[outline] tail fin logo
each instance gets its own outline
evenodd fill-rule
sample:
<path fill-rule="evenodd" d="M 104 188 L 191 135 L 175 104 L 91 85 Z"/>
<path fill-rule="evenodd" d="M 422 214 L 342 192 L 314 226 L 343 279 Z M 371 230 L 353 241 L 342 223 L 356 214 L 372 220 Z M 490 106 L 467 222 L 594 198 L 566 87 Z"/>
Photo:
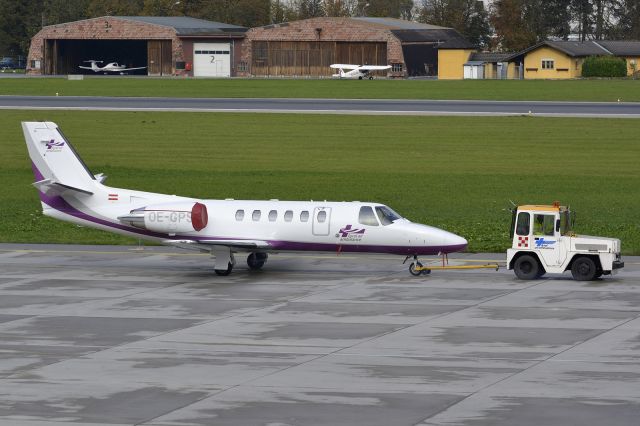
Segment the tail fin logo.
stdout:
<path fill-rule="evenodd" d="M 51 139 L 51 140 L 45 143 L 48 152 L 56 152 L 61 151 L 62 147 L 66 144 L 63 141 L 57 142 L 53 139 Z"/>

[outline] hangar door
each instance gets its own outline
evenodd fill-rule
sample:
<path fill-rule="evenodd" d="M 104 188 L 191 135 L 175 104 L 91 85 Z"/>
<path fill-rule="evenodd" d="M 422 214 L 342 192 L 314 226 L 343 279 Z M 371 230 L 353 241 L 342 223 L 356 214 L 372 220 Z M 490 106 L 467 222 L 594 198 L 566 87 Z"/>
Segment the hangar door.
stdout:
<path fill-rule="evenodd" d="M 230 77 L 231 63 L 231 56 L 230 43 L 194 43 L 193 68 L 194 76 L 199 77 Z"/>

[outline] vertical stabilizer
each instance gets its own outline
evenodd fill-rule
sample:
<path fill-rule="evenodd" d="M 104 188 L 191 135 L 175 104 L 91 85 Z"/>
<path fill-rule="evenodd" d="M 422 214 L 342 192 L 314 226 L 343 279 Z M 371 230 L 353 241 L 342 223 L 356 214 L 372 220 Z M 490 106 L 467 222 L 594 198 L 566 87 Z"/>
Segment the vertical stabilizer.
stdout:
<path fill-rule="evenodd" d="M 94 176 L 78 155 L 73 147 L 61 132 L 56 124 L 52 122 L 23 122 L 22 126 L 35 177 L 35 185 L 43 193 L 61 192 L 65 190 L 75 191 L 91 195 L 95 189 L 97 182 Z"/>

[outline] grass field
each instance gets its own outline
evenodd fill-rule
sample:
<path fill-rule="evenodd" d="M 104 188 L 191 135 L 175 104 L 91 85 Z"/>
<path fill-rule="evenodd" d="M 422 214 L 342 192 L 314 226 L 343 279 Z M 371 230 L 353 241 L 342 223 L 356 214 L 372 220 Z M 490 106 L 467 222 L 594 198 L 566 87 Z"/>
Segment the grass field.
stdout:
<path fill-rule="evenodd" d="M 640 178 L 637 120 L 607 119 L 569 119 L 526 117 L 473 118 L 469 117 L 327 116 L 318 115 L 177 113 L 0 111 L 1 138 L 0 175 L 3 191 L 0 207 L 0 242 L 132 243 L 129 239 L 56 221 L 42 216 L 23 138 L 20 120 L 52 120 L 58 123 L 94 173 L 106 172 L 109 185 L 204 198 L 371 200 L 386 203 L 413 221 L 439 226 L 468 238 L 470 251 L 502 251 L 507 247 L 510 216 L 505 210 L 509 199 L 529 203 L 549 203 L 557 199 L 577 210 L 577 232 L 621 238 L 624 254 L 640 254 Z"/>
<path fill-rule="evenodd" d="M 640 80 L 579 80 L 557 81 L 530 80 L 514 81 L 479 80 L 447 81 L 417 80 L 377 80 L 369 81 L 347 80 L 213 79 L 151 79 L 111 77 L 107 78 L 96 77 L 78 81 L 70 81 L 60 78 L 36 78 L 0 79 L 0 95 L 42 95 L 79 96 L 212 97 L 235 98 L 247 97 L 268 98 L 332 98 L 377 99 L 460 99 L 569 101 L 640 102 Z"/>

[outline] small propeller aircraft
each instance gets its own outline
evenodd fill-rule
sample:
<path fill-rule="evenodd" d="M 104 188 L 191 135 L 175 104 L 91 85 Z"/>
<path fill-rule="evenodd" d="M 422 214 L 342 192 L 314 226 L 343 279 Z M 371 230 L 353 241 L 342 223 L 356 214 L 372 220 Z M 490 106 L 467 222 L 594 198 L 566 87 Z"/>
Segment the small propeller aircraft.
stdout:
<path fill-rule="evenodd" d="M 96 63 L 103 63 L 103 61 L 95 60 L 86 60 L 82 62 L 86 62 L 91 63 L 91 66 L 79 66 L 79 68 L 93 71 L 97 73 L 102 72 L 106 74 L 110 72 L 123 74 L 127 71 L 131 71 L 144 69 L 148 67 L 136 67 L 128 68 L 124 65 L 120 65 L 116 62 L 109 63 L 103 67 L 99 67 Z"/>
<path fill-rule="evenodd" d="M 251 270 L 261 269 L 270 253 L 283 252 L 384 253 L 402 255 L 406 259 L 415 258 L 409 269 L 422 266 L 416 256 L 442 254 L 461 251 L 467 247 L 467 239 L 438 228 L 411 222 L 381 203 L 365 202 L 219 200 L 206 200 L 110 187 L 103 184 L 106 176 L 92 173 L 54 122 L 23 122 L 22 126 L 44 215 L 73 223 L 186 249 L 191 249 L 212 254 L 215 258 L 214 271 L 219 275 L 229 275 L 235 264 L 235 253 L 248 253 L 247 264 Z"/>
<path fill-rule="evenodd" d="M 387 70 L 391 68 L 391 65 L 380 66 L 378 65 L 362 65 L 340 64 L 331 64 L 330 68 L 339 70 L 339 72 L 332 75 L 333 78 L 348 79 L 360 79 L 358 80 L 367 79 L 372 80 L 374 76 L 369 73 L 372 71 L 376 71 Z M 347 69 L 347 72 L 343 71 Z"/>

